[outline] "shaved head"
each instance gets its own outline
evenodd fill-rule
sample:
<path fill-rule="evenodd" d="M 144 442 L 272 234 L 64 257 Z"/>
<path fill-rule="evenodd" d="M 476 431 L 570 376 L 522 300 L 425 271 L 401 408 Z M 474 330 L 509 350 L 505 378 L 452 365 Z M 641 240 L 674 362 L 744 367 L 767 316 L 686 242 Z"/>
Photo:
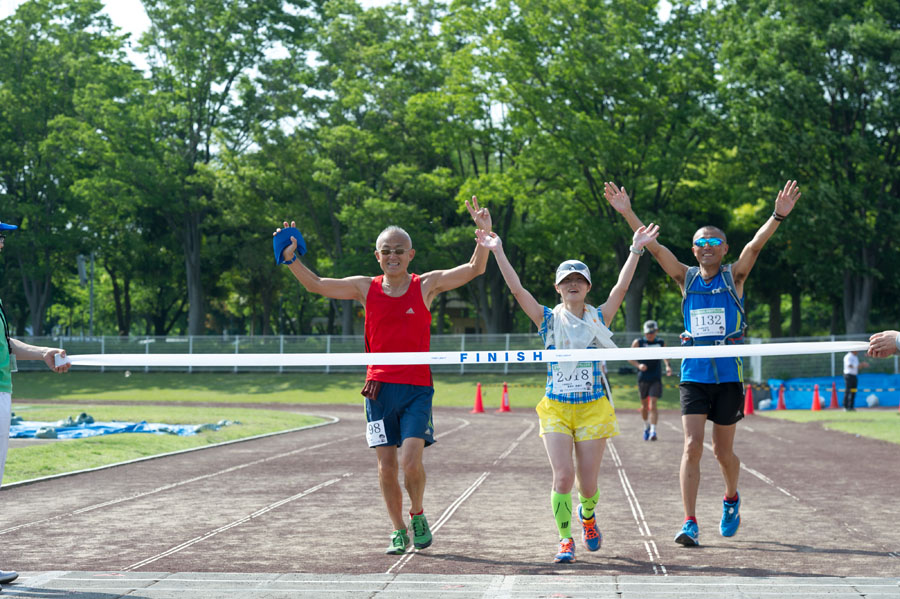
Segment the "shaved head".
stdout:
<path fill-rule="evenodd" d="M 405 230 L 395 225 L 392 225 L 385 228 L 378 236 L 376 240 L 376 249 L 381 247 L 383 241 L 390 237 L 402 236 L 408 242 L 410 249 L 412 246 L 411 238 Z"/>

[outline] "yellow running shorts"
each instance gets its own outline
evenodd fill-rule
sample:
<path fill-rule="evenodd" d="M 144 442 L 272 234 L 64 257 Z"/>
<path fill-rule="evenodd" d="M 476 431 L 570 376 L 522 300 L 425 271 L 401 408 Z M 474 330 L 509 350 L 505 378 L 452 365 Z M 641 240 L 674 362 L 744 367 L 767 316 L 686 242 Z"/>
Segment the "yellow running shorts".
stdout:
<path fill-rule="evenodd" d="M 572 404 L 564 403 L 553 400 L 545 396 L 536 408 L 540 421 L 540 435 L 550 432 L 566 434 L 573 437 L 575 442 L 612 437 L 619 434 L 619 429 L 614 409 L 605 397 L 588 403 Z"/>

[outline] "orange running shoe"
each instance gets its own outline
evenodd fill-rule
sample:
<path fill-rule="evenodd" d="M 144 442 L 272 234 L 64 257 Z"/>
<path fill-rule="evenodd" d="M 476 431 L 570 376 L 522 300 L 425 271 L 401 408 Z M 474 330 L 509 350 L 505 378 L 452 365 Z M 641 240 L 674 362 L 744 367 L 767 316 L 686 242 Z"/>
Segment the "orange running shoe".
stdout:
<path fill-rule="evenodd" d="M 596 523 L 596 514 L 590 518 L 584 519 L 582 513 L 582 506 L 578 505 L 578 516 L 582 526 L 582 541 L 588 551 L 596 551 L 600 549 L 602 542 L 602 535 Z"/>
<path fill-rule="evenodd" d="M 575 561 L 575 546 L 573 538 L 560 539 L 559 550 L 554 559 L 555 563 L 571 563 Z"/>

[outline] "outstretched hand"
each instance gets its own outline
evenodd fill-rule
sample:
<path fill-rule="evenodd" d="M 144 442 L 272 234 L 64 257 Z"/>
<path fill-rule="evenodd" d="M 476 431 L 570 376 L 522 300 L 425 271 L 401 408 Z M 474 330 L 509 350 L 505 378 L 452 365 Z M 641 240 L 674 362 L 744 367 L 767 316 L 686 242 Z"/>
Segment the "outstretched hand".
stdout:
<path fill-rule="evenodd" d="M 659 236 L 659 226 L 651 222 L 646 226 L 641 226 L 634 232 L 633 239 L 633 245 L 637 248 L 642 248 L 654 241 Z"/>
<path fill-rule="evenodd" d="M 624 213 L 630 209 L 631 207 L 630 199 L 624 187 L 620 188 L 613 182 L 605 182 L 604 187 L 604 191 L 606 199 L 615 210 L 620 213 Z"/>
<path fill-rule="evenodd" d="M 495 233 L 483 230 L 478 228 L 475 232 L 477 243 L 483 247 L 492 250 L 502 247 L 502 242 L 499 236 Z"/>
<path fill-rule="evenodd" d="M 885 358 L 898 352 L 897 345 L 897 339 L 900 334 L 897 330 L 889 330 L 877 333 L 871 336 L 869 340 L 870 344 L 867 353 L 868 356 L 878 358 Z"/>
<path fill-rule="evenodd" d="M 285 248 L 282 255 L 283 259 L 287 262 L 292 260 L 298 244 L 296 237 L 290 236 L 291 244 Z M 281 229 L 283 228 L 294 227 L 296 226 L 295 221 L 291 221 L 289 225 L 287 221 L 284 220 L 282 228 L 281 228 L 277 228 L 273 235 L 273 237 L 283 230 Z"/>
<path fill-rule="evenodd" d="M 801 194 L 796 181 L 788 180 L 783 189 L 778 192 L 775 204 L 775 212 L 783 217 L 787 216 L 793 209 Z"/>
<path fill-rule="evenodd" d="M 480 207 L 477 200 L 477 196 L 472 195 L 471 205 L 467 199 L 465 204 L 478 229 L 481 229 L 487 232 L 490 232 L 492 228 L 492 219 L 487 207 Z"/>
<path fill-rule="evenodd" d="M 47 348 L 43 354 L 42 359 L 51 370 L 57 373 L 63 373 L 68 372 L 72 362 L 64 362 L 60 365 L 56 365 L 55 356 L 59 355 L 61 360 L 66 359 L 66 351 L 63 349 L 51 348 Z"/>

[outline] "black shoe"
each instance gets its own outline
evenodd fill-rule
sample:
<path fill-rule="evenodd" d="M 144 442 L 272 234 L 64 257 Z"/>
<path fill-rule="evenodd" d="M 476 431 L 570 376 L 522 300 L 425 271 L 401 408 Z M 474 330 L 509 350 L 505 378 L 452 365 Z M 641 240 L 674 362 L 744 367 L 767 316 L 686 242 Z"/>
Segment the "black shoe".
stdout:
<path fill-rule="evenodd" d="M 0 570 L 0 584 L 7 584 L 13 581 L 18 577 L 18 573 L 14 571 L 4 571 Z"/>

